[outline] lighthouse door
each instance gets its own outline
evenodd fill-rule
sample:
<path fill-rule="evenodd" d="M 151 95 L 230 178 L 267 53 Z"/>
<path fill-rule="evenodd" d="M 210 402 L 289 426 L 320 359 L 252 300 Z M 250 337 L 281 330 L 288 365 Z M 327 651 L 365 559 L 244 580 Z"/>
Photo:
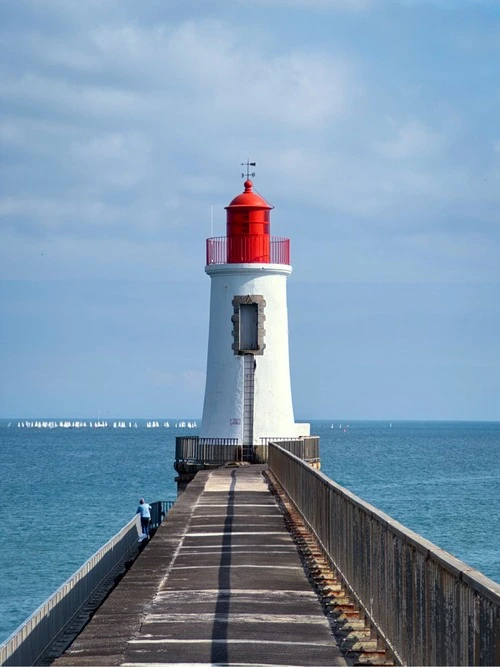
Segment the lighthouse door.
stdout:
<path fill-rule="evenodd" d="M 253 436 L 254 414 L 254 390 L 255 360 L 254 355 L 250 354 L 243 354 L 244 368 L 244 394 L 243 417 L 243 460 L 248 461 L 252 461 L 253 457 Z"/>

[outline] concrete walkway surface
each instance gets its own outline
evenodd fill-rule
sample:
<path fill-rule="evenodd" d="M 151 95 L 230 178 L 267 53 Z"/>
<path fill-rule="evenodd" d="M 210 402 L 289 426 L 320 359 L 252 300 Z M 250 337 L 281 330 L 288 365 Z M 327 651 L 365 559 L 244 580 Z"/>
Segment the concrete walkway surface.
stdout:
<path fill-rule="evenodd" d="M 152 539 L 117 586 L 73 643 L 53 665 L 119 665 L 130 666 L 159 664 L 222 665 L 346 665 L 319 600 L 304 571 L 296 546 L 287 530 L 281 513 L 262 475 L 265 466 L 257 465 L 200 472 L 179 498 Z"/>

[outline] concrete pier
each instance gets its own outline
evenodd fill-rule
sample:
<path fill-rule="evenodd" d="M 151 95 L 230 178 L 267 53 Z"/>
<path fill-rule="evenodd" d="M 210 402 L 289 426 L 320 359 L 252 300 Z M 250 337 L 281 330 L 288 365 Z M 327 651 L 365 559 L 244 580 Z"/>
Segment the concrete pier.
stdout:
<path fill-rule="evenodd" d="M 265 465 L 254 465 L 199 472 L 178 500 L 153 538 L 118 585 L 70 647 L 53 664 L 58 665 L 230 664 L 259 665 L 346 665 L 317 595 L 305 573 L 297 548 L 286 527 L 281 512 L 262 475 Z"/>

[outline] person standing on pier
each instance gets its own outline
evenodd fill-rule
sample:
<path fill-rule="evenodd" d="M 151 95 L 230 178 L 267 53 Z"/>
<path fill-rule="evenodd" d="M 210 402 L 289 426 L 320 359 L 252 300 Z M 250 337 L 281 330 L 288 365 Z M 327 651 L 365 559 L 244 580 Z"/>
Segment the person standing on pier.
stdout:
<path fill-rule="evenodd" d="M 149 537 L 149 526 L 151 518 L 150 509 L 151 511 L 151 506 L 145 502 L 144 498 L 141 498 L 136 513 L 140 514 L 141 521 L 141 525 L 142 533 L 148 537 Z"/>

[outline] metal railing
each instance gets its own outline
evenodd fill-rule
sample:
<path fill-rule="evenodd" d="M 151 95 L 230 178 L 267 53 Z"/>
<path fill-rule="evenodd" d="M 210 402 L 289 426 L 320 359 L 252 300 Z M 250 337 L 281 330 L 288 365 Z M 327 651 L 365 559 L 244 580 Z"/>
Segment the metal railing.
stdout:
<path fill-rule="evenodd" d="M 137 555 L 138 539 L 141 532 L 140 516 L 136 514 L 121 530 L 87 560 L 78 571 L 57 589 L 55 593 L 39 606 L 28 619 L 7 638 L 0 646 L 0 665 L 34 665 L 83 611 L 87 603 L 98 593 L 98 589 L 128 560 Z M 157 501 L 152 504 L 152 527 L 156 528 L 175 501 Z M 97 606 L 103 598 L 95 602 Z"/>
<path fill-rule="evenodd" d="M 229 241 L 231 246 L 231 256 L 235 257 L 239 256 L 244 257 L 252 256 L 256 243 L 263 237 L 259 235 L 248 235 L 239 237 L 233 237 L 229 240 L 228 237 L 215 237 L 206 239 L 206 265 L 228 264 L 228 255 Z M 286 238 L 270 236 L 272 237 L 264 237 L 270 241 L 263 250 L 261 256 L 256 257 L 250 261 L 257 263 L 266 263 L 290 265 L 290 240 Z"/>
<path fill-rule="evenodd" d="M 155 530 L 157 529 L 170 509 L 171 509 L 175 502 L 176 501 L 171 500 L 166 501 L 156 501 L 151 503 L 151 510 L 150 512 L 151 516 L 150 529 Z"/>
<path fill-rule="evenodd" d="M 200 464 L 204 463 L 213 464 L 223 464 L 241 459 L 241 447 L 237 438 L 200 438 L 196 436 L 178 436 L 176 439 L 176 464 Z"/>
<path fill-rule="evenodd" d="M 278 443 L 280 447 L 290 452 L 299 458 L 309 463 L 315 463 L 319 464 L 320 460 L 320 449 L 319 451 L 320 440 L 320 436 L 304 436 L 299 438 L 292 438 L 280 437 L 276 438 L 270 437 L 266 437 L 260 438 L 260 445 L 256 446 L 255 456 L 258 462 L 267 462 L 269 457 L 269 443 Z"/>
<path fill-rule="evenodd" d="M 410 665 L 500 665 L 500 585 L 465 564 L 354 495 L 279 446 L 269 444 L 269 467 L 283 488 L 321 544 L 325 552 L 366 615 L 392 650 L 397 661 Z"/>
<path fill-rule="evenodd" d="M 307 436 L 299 438 L 281 437 L 266 437 L 260 438 L 259 444 L 248 448 L 252 451 L 246 460 L 243 455 L 245 449 L 237 438 L 201 438 L 197 436 L 176 436 L 176 454 L 175 461 L 177 465 L 196 464 L 203 464 L 218 465 L 234 461 L 249 460 L 258 463 L 265 463 L 268 459 L 268 447 L 270 442 L 278 442 L 284 448 L 309 463 L 320 463 L 319 449 L 320 436 Z"/>

